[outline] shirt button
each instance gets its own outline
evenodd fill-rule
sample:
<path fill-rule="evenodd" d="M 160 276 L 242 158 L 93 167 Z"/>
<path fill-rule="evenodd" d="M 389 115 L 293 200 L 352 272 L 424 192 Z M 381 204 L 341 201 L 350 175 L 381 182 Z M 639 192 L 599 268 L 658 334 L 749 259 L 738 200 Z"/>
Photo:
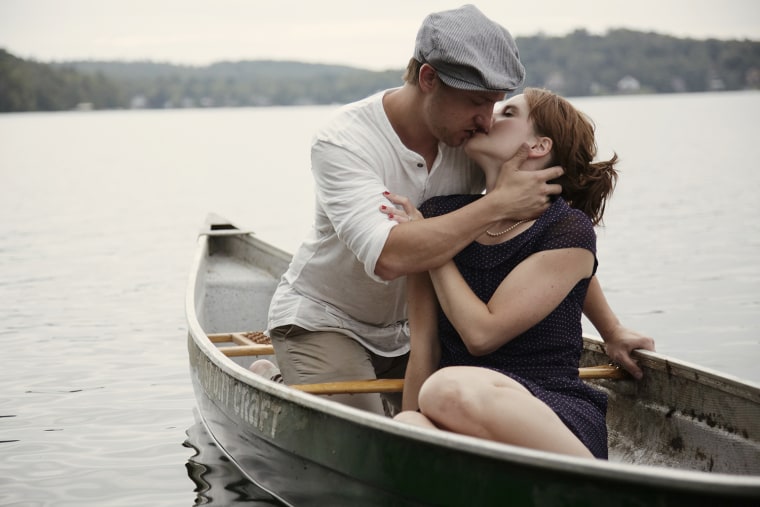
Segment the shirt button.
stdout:
<path fill-rule="evenodd" d="M 417 163 L 417 167 L 420 168 L 421 168 L 425 165 L 422 163 Z"/>

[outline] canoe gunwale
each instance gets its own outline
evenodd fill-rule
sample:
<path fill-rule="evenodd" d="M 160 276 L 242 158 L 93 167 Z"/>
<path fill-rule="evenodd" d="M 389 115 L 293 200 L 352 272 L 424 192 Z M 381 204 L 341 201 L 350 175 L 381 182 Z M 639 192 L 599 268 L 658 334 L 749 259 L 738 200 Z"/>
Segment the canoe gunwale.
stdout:
<path fill-rule="evenodd" d="M 760 384 L 748 381 L 685 361 L 658 353 L 644 350 L 635 350 L 632 355 L 643 368 L 667 373 L 667 374 L 692 380 L 697 380 L 702 384 L 748 400 L 760 405 Z M 597 336 L 583 335 L 584 347 L 593 349 L 604 354 L 603 340 Z M 747 386 L 754 389 L 748 391 Z"/>

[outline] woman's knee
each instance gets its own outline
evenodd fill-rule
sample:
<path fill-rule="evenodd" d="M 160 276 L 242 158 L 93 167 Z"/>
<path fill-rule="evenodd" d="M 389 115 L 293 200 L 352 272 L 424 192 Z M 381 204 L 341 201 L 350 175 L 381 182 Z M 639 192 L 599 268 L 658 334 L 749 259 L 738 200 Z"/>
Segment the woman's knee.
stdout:
<path fill-rule="evenodd" d="M 399 413 L 393 418 L 395 421 L 408 423 L 412 423 L 416 420 L 416 416 L 419 415 L 416 411 L 406 410 Z"/>
<path fill-rule="evenodd" d="M 421 388 L 419 396 L 419 404 L 422 412 L 434 419 L 460 413 L 466 413 L 470 411 L 471 395 L 470 390 L 472 386 L 468 385 L 465 375 L 453 368 L 444 368 L 436 372 L 427 379 Z"/>
<path fill-rule="evenodd" d="M 411 424 L 417 426 L 430 427 L 434 427 L 428 418 L 416 411 L 407 410 L 401 412 L 394 417 L 395 421 Z"/>
<path fill-rule="evenodd" d="M 436 372 L 427 379 L 420 390 L 419 401 L 420 406 L 424 413 L 434 418 L 461 416 L 469 418 L 478 417 L 483 410 L 487 410 L 495 398 L 511 392 L 526 394 L 530 394 L 528 390 L 520 384 L 509 377 L 486 368 L 457 366 L 444 368 Z"/>

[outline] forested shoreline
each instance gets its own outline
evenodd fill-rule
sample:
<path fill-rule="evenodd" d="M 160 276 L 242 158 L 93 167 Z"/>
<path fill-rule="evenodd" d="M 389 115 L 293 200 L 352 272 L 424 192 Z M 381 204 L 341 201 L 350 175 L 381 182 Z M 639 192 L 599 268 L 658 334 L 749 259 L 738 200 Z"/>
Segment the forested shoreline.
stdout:
<path fill-rule="evenodd" d="M 347 103 L 379 90 L 400 85 L 405 61 L 396 70 L 376 71 L 344 66 L 282 61 L 255 61 L 221 62 L 201 67 L 152 62 L 80 61 L 46 63 L 21 59 L 0 48 L 0 112 L 205 107 L 249 107 Z M 696 40 L 628 30 L 613 30 L 603 35 L 592 35 L 583 29 L 562 37 L 534 36 L 517 38 L 521 59 L 527 69 L 526 86 L 546 87 L 568 97 L 641 93 L 680 93 L 731 90 L 760 89 L 760 42 L 748 40 Z"/>

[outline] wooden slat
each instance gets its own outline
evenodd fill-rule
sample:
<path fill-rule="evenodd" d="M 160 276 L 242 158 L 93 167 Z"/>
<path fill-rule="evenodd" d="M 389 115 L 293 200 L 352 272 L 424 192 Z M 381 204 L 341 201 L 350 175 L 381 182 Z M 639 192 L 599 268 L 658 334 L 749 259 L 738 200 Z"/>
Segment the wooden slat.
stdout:
<path fill-rule="evenodd" d="M 252 345 L 242 345 L 226 347 L 219 347 L 218 349 L 224 354 L 229 357 L 237 356 L 260 355 L 274 355 L 274 350 L 272 345 L 258 344 L 254 344 Z"/>
<path fill-rule="evenodd" d="M 324 395 L 341 394 L 386 393 L 399 392 L 403 390 L 404 379 L 374 379 L 370 380 L 342 381 L 311 384 L 301 384 L 289 386 L 295 389 L 312 394 L 320 394 Z M 597 366 L 579 368 L 579 377 L 584 380 L 597 379 L 618 379 L 631 378 L 625 370 L 612 365 L 601 365 Z"/>
<path fill-rule="evenodd" d="M 258 331 L 250 332 L 252 331 L 244 331 L 242 332 L 219 333 L 213 334 L 209 334 L 208 337 L 211 342 L 217 344 L 231 342 L 238 346 L 267 345 L 271 344 L 268 337 L 264 336 L 262 332 Z M 258 338 L 265 338 L 263 344 L 261 340 L 255 341 L 249 336 L 254 336 Z"/>
<path fill-rule="evenodd" d="M 579 377 L 584 380 L 601 379 L 628 379 L 632 378 L 628 372 L 622 368 L 614 365 L 598 365 L 600 366 L 583 367 L 579 368 Z"/>
<path fill-rule="evenodd" d="M 373 393 L 380 393 L 401 392 L 403 389 L 404 379 L 373 379 L 371 380 L 343 381 L 311 384 L 290 385 L 292 388 L 312 394 L 350 394 Z"/>
<path fill-rule="evenodd" d="M 242 333 L 232 333 L 231 338 L 232 336 L 232 341 L 237 345 L 253 345 L 255 344 L 251 339 L 247 337 Z"/>
<path fill-rule="evenodd" d="M 403 390 L 403 379 L 375 379 L 371 380 L 344 381 L 312 384 L 291 385 L 296 389 L 313 394 L 348 394 L 400 392 Z M 221 333 L 208 335 L 209 340 L 215 343 L 235 343 L 235 346 L 219 347 L 220 351 L 228 357 L 268 355 L 274 355 L 272 344 L 258 344 L 245 335 L 260 335 L 260 332 L 233 332 L 231 333 Z M 584 380 L 599 379 L 618 379 L 631 378 L 625 370 L 613 365 L 600 365 L 596 366 L 579 368 L 579 377 Z"/>
<path fill-rule="evenodd" d="M 233 343 L 236 345 L 228 346 L 218 346 L 219 350 L 228 357 L 268 355 L 274 355 L 274 351 L 271 343 L 257 343 L 248 336 L 252 336 L 262 337 L 262 333 L 258 331 L 252 332 L 244 331 L 242 332 L 219 333 L 207 335 L 210 341 L 216 344 L 229 343 Z"/>
<path fill-rule="evenodd" d="M 235 343 L 236 346 L 218 347 L 226 356 L 264 355 L 274 355 L 272 344 L 260 344 L 253 341 L 246 335 L 262 335 L 259 331 L 244 331 L 242 332 L 220 333 L 208 335 L 209 340 L 215 343 L 224 343 L 228 342 Z M 338 382 L 325 383 L 327 387 L 314 389 L 340 390 L 345 389 L 360 389 L 356 391 L 346 391 L 350 392 L 395 392 L 396 384 L 390 383 L 371 383 L 377 381 L 369 380 L 360 381 L 346 381 L 357 385 L 351 385 Z M 579 377 L 584 380 L 599 379 L 621 379 L 630 378 L 629 374 L 623 369 L 613 365 L 601 365 L 579 368 Z M 394 379 L 393 382 L 404 382 L 400 379 Z M 317 386 L 321 384 L 307 384 Z M 312 388 L 304 388 L 303 390 Z M 362 389 L 370 389 L 365 391 Z"/>
<path fill-rule="evenodd" d="M 265 337 L 261 331 L 241 331 L 237 332 L 215 333 L 207 335 L 211 342 L 217 342 L 232 341 L 237 338 L 238 339 L 253 341 L 247 335 L 258 336 L 264 336 L 268 342 L 269 341 L 267 337 Z"/>
<path fill-rule="evenodd" d="M 220 333 L 216 334 L 211 334 L 207 335 L 209 339 L 212 343 L 232 342 L 232 335 L 235 333 Z"/>

